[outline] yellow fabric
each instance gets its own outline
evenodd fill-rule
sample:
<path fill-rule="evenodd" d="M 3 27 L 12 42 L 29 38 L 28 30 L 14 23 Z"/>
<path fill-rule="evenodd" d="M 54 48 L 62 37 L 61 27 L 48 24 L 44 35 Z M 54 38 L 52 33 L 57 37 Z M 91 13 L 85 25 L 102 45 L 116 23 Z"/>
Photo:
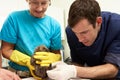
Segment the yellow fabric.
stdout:
<path fill-rule="evenodd" d="M 51 52 L 36 52 L 34 56 L 34 58 L 38 60 L 37 62 L 36 60 L 36 63 L 41 65 L 42 66 L 48 66 L 52 63 L 58 61 L 62 60 L 61 59 L 61 55 L 60 54 L 56 54 Z"/>
<path fill-rule="evenodd" d="M 33 70 L 35 69 L 30 63 L 30 57 L 16 50 L 14 50 L 11 55 L 10 58 L 10 60 L 18 64 L 23 66 L 27 66 L 29 69 L 33 77 L 37 79 L 38 80 L 42 80 L 42 79 L 34 75 Z"/>

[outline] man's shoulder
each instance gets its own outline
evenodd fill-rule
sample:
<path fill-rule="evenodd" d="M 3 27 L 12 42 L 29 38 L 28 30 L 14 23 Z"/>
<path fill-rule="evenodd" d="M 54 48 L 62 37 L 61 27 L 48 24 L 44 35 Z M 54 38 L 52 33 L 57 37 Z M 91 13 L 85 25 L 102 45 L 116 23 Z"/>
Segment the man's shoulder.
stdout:
<path fill-rule="evenodd" d="M 102 11 L 101 14 L 102 17 L 105 18 L 109 18 L 110 16 L 110 19 L 120 19 L 120 14 L 118 13 L 106 11 Z"/>
<path fill-rule="evenodd" d="M 67 33 L 73 33 L 70 27 L 71 26 L 67 26 L 65 30 Z"/>
<path fill-rule="evenodd" d="M 77 40 L 77 36 L 76 38 L 75 34 L 70 27 L 71 26 L 67 26 L 65 30 L 67 35 L 67 38 L 70 38 L 74 40 Z"/>
<path fill-rule="evenodd" d="M 102 12 L 102 22 L 103 26 L 106 26 L 113 30 L 117 30 L 115 29 L 119 30 L 120 30 L 120 26 L 119 27 L 120 23 L 120 14 L 116 13 L 108 12 Z M 118 28 L 119 28 L 119 29 L 118 29 Z"/>

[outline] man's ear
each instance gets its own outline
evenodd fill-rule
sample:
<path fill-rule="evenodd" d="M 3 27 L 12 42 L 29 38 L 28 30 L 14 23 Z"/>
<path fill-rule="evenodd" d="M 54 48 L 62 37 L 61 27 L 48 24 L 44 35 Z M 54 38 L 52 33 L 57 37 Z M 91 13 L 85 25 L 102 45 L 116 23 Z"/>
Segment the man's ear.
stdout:
<path fill-rule="evenodd" d="M 97 17 L 96 22 L 99 24 L 103 23 L 102 22 L 102 17 Z"/>

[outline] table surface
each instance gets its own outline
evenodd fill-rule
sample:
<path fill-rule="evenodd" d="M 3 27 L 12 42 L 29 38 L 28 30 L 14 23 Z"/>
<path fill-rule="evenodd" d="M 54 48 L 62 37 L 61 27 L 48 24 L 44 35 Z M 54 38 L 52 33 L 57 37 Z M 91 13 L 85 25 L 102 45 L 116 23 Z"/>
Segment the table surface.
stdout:
<path fill-rule="evenodd" d="M 33 78 L 34 77 L 30 77 L 28 78 L 24 78 L 21 80 L 38 80 Z M 50 79 L 45 79 L 48 80 L 52 80 Z"/>
<path fill-rule="evenodd" d="M 29 78 L 25 78 L 21 80 L 37 80 L 32 77 Z M 69 79 L 72 80 L 91 80 L 89 79 Z"/>
<path fill-rule="evenodd" d="M 24 80 L 36 80 L 32 77 L 28 78 L 21 79 Z"/>

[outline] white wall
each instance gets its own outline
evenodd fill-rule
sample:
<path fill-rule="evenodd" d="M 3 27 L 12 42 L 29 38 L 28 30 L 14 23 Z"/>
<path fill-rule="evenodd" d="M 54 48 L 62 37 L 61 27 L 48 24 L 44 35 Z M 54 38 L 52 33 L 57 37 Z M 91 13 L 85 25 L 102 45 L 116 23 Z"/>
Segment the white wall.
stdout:
<path fill-rule="evenodd" d="M 9 13 L 15 10 L 19 10 L 28 8 L 25 0 L 0 0 L 1 4 L 0 2 L 0 30 L 2 26 L 1 26 L 4 20 L 5 20 Z"/>
<path fill-rule="evenodd" d="M 97 0 L 99 3 L 102 11 L 108 11 L 115 12 L 120 14 L 120 0 Z"/>

